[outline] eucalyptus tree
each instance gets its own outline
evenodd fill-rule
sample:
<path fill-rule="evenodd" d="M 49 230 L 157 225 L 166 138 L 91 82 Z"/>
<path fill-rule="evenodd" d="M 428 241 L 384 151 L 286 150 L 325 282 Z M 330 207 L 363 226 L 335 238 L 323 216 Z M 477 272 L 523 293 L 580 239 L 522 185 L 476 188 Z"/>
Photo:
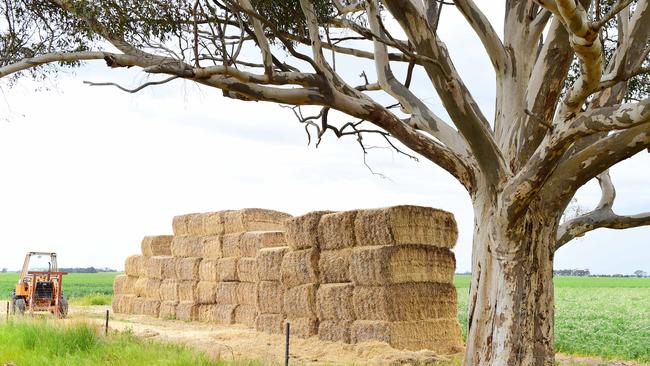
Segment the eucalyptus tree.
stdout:
<path fill-rule="evenodd" d="M 553 365 L 554 359 L 552 263 L 555 251 L 573 238 L 600 227 L 620 229 L 650 224 L 650 212 L 629 216 L 613 213 L 615 191 L 608 168 L 650 148 L 650 100 L 648 96 L 650 37 L 650 0 L 505 0 L 504 29 L 499 33 L 473 0 L 191 0 L 132 1 L 128 0 L 7 0 L 2 3 L 0 77 L 11 83 L 24 74 L 43 79 L 63 67 L 74 67 L 87 60 L 104 60 L 109 68 L 136 67 L 149 74 L 161 74 L 161 79 L 143 84 L 131 92 L 179 78 L 222 90 L 225 97 L 249 101 L 267 101 L 292 106 L 297 117 L 319 140 L 325 133 L 356 137 L 363 146 L 363 136 L 376 133 L 397 149 L 400 144 L 446 170 L 466 188 L 475 213 L 468 335 L 464 365 Z M 496 82 L 496 114 L 486 117 L 458 72 L 437 27 L 448 6 L 459 10 L 485 48 Z M 603 198 L 594 210 L 563 222 L 560 218 L 577 190 L 594 178 L 599 181 Z M 416 69 L 444 107 L 448 116 L 438 116 L 410 86 Z M 345 57 L 373 63 L 374 72 L 363 72 L 361 79 L 346 78 L 335 62 Z M 334 122 L 332 112 L 353 117 L 355 122 Z M 305 116 L 302 108 L 315 105 L 320 113 Z M 394 71 L 402 65 L 407 70 L 403 79 Z M 388 96 L 393 103 L 382 103 Z"/>

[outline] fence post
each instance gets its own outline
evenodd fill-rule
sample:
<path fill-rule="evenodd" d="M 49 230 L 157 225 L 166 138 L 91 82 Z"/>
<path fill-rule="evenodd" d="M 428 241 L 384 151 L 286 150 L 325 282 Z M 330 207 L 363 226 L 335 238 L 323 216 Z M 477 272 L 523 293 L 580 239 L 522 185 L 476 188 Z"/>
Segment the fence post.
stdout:
<path fill-rule="evenodd" d="M 109 318 L 109 310 L 106 310 L 105 327 L 105 334 L 106 336 L 108 332 Z"/>
<path fill-rule="evenodd" d="M 287 366 L 289 365 L 289 354 L 290 334 L 290 323 L 288 322 L 286 323 L 285 332 L 286 333 L 285 340 L 285 361 L 284 365 Z"/>
<path fill-rule="evenodd" d="M 10 308 L 9 310 L 10 306 L 9 301 L 7 301 L 6 312 L 6 322 L 8 322 L 9 316 L 9 312 Z"/>

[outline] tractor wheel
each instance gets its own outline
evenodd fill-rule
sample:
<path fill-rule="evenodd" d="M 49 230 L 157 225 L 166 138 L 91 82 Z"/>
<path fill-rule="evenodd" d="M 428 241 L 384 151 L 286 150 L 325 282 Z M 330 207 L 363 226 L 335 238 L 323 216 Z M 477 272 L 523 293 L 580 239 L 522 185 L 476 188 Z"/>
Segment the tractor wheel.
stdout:
<path fill-rule="evenodd" d="M 67 316 L 68 310 L 68 302 L 65 296 L 61 296 L 61 297 L 59 300 L 59 315 L 61 318 L 65 318 Z"/>
<path fill-rule="evenodd" d="M 21 298 L 17 298 L 12 302 L 13 314 L 23 315 L 26 309 L 26 305 L 25 300 Z"/>

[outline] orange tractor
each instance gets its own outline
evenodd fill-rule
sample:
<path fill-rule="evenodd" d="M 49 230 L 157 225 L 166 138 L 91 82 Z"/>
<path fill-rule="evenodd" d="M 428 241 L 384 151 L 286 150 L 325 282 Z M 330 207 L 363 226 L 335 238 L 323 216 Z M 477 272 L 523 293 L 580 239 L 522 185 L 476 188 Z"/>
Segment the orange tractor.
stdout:
<path fill-rule="evenodd" d="M 26 256 L 16 288 L 12 293 L 12 313 L 21 315 L 27 312 L 32 315 L 36 312 L 48 312 L 60 317 L 66 317 L 68 310 L 68 304 L 63 292 L 62 282 L 64 277 L 67 273 L 58 271 L 57 258 L 56 253 L 42 252 L 29 252 Z M 47 268 L 43 265 L 39 267 L 33 265 L 32 259 L 47 260 Z"/>

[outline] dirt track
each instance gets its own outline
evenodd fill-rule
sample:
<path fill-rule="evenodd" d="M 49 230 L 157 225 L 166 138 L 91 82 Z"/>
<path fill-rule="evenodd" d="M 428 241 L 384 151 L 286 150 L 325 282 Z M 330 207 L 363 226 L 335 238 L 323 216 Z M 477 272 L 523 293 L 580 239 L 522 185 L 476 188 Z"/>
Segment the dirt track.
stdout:
<path fill-rule="evenodd" d="M 281 364 L 284 356 L 284 336 L 259 333 L 249 328 L 237 325 L 229 326 L 217 326 L 194 322 L 187 322 L 171 320 L 163 320 L 146 316 L 115 314 L 111 313 L 109 328 L 121 331 L 129 330 L 139 337 L 153 339 L 158 341 L 181 344 L 200 350 L 212 358 L 224 360 L 255 360 L 265 364 Z M 290 356 L 293 363 L 304 364 L 430 364 L 438 361 L 456 361 L 449 364 L 458 364 L 459 355 L 439 356 L 427 351 L 415 352 L 396 350 L 381 342 L 371 342 L 355 345 L 320 341 L 314 338 L 305 340 L 292 337 L 290 345 Z M 641 364 L 627 361 L 604 361 L 600 359 L 559 355 L 557 359 L 560 365 L 575 365 L 594 366 L 598 365 L 619 366 L 641 366 Z M 105 312 L 110 306 L 72 306 L 70 319 L 87 319 L 103 326 Z M 0 302 L 0 313 L 4 319 L 6 302 Z"/>

